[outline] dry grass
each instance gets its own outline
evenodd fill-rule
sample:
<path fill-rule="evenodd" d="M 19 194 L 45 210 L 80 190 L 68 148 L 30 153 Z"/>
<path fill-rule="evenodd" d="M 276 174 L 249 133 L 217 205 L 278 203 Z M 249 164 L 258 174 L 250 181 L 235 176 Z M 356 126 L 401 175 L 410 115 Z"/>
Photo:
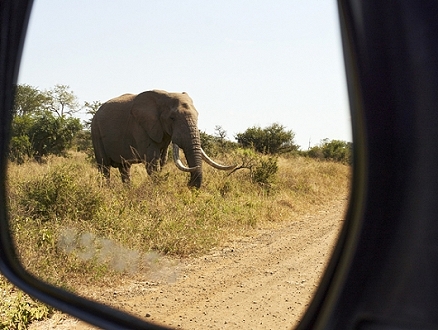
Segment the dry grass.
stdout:
<path fill-rule="evenodd" d="M 350 167 L 338 163 L 322 162 L 300 157 L 278 160 L 279 170 L 274 185 L 267 189 L 251 182 L 248 171 L 240 170 L 230 176 L 206 166 L 204 170 L 204 184 L 200 190 L 190 190 L 186 188 L 187 177 L 169 164 L 158 174 L 152 178 L 148 177 L 142 166 L 134 166 L 131 186 L 121 184 L 117 171 L 112 169 L 112 182 L 108 187 L 91 164 L 85 160 L 85 154 L 75 153 L 68 159 L 51 157 L 45 165 L 29 163 L 20 166 L 11 165 L 9 169 L 9 189 L 11 222 L 18 251 L 25 267 L 34 274 L 52 283 L 63 286 L 74 291 L 83 283 L 106 283 L 132 272 L 147 272 L 157 261 L 158 253 L 182 257 L 201 254 L 233 237 L 249 234 L 254 228 L 276 226 L 286 221 L 295 221 L 305 214 L 316 212 L 336 199 L 343 198 L 348 195 Z"/>

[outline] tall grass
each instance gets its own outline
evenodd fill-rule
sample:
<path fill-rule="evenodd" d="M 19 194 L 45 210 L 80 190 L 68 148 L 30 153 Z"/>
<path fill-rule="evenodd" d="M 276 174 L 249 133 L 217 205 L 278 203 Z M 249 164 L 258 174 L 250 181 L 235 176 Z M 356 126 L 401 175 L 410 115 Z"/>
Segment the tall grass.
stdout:
<path fill-rule="evenodd" d="M 184 257 L 201 254 L 233 237 L 250 234 L 255 228 L 276 226 L 287 221 L 297 221 L 302 215 L 315 212 L 333 201 L 348 195 L 350 167 L 339 163 L 323 162 L 301 157 L 279 158 L 276 180 L 268 187 L 252 183 L 249 171 L 242 169 L 230 175 L 205 166 L 203 187 L 199 190 L 187 189 L 187 176 L 169 164 L 158 174 L 148 177 L 143 166 L 133 166 L 131 185 L 122 184 L 117 172 L 113 168 L 111 184 L 107 184 L 87 160 L 85 154 L 76 153 L 67 158 L 49 158 L 45 165 L 30 162 L 23 165 L 10 165 L 8 181 L 10 217 L 18 253 L 26 268 L 40 278 L 74 291 L 84 283 L 103 285 L 129 273 L 150 271 L 159 260 L 158 255 L 163 254 L 178 257 Z"/>

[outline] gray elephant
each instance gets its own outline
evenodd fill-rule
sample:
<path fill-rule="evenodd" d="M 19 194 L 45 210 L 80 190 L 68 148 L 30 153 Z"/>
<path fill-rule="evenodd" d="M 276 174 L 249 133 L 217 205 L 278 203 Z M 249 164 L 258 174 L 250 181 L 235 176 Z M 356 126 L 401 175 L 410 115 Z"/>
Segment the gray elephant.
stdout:
<path fill-rule="evenodd" d="M 130 182 L 130 166 L 135 163 L 145 163 L 148 175 L 161 168 L 167 162 L 168 147 L 171 141 L 173 144 L 173 153 L 176 166 L 183 171 L 190 172 L 191 176 L 187 186 L 199 188 L 202 182 L 202 160 L 216 168 L 223 170 L 231 170 L 236 166 L 223 166 L 211 160 L 205 153 L 201 147 L 199 131 L 197 125 L 198 113 L 193 104 L 192 100 L 187 93 L 169 93 L 165 91 L 155 90 L 144 92 L 137 95 L 131 94 L 125 94 L 103 103 L 92 119 L 91 132 L 96 161 L 100 172 L 109 179 L 110 175 L 110 166 L 118 168 L 123 182 Z M 189 167 L 184 166 L 179 157 L 179 147 L 183 150 Z"/>

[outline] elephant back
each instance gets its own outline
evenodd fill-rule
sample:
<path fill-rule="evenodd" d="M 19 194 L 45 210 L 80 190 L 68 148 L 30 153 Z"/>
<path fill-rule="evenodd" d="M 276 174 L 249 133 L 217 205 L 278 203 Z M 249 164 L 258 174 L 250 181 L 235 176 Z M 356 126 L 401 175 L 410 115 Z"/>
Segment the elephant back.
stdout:
<path fill-rule="evenodd" d="M 109 100 L 105 103 L 118 103 L 129 102 L 133 100 L 136 96 L 136 94 L 126 93 L 119 96 Z"/>
<path fill-rule="evenodd" d="M 94 130 L 95 131 L 100 130 L 100 138 L 107 134 L 107 132 L 114 132 L 121 129 L 123 127 L 127 127 L 129 120 L 130 115 L 130 111 L 132 107 L 133 101 L 137 94 L 124 94 L 120 96 L 112 99 L 102 104 L 94 116 L 92 120 L 91 126 L 92 134 Z"/>
<path fill-rule="evenodd" d="M 119 113 L 129 112 L 132 106 L 133 101 L 137 94 L 124 94 L 120 96 L 109 100 L 102 104 L 94 116 L 93 120 L 100 120 L 96 118 L 110 118 L 117 115 Z"/>
<path fill-rule="evenodd" d="M 134 99 L 137 95 L 136 94 L 132 94 L 126 93 L 115 98 L 111 99 L 106 102 L 102 104 L 101 108 L 111 107 L 113 106 L 117 108 L 122 108 L 125 106 L 123 105 L 128 106 L 128 104 L 132 103 Z"/>

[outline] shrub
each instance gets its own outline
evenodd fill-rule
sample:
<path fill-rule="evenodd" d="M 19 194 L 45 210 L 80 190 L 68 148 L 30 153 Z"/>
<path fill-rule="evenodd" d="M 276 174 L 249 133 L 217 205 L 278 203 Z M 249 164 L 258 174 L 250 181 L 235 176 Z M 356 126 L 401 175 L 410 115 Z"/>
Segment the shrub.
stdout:
<path fill-rule="evenodd" d="M 278 172 L 278 157 L 270 157 L 256 153 L 254 150 L 248 149 L 237 149 L 234 153 L 234 158 L 240 161 L 241 165 L 237 167 L 233 172 L 240 169 L 250 169 L 250 174 L 251 182 L 256 183 L 262 185 L 270 186 L 274 182 L 276 173 Z"/>
<path fill-rule="evenodd" d="M 206 133 L 201 131 L 200 134 L 201 141 L 201 145 L 204 151 L 209 155 L 214 157 L 220 154 L 225 154 L 233 150 L 237 149 L 238 145 L 237 143 L 230 141 L 226 139 L 226 133 L 220 126 L 216 126 L 215 131 L 216 131 L 215 135 L 210 135 Z"/>
<path fill-rule="evenodd" d="M 307 151 L 307 155 L 312 158 L 322 159 L 335 161 L 340 162 L 346 164 L 351 164 L 352 160 L 352 143 L 339 140 L 333 140 L 325 139 L 317 146 L 313 147 Z"/>
<path fill-rule="evenodd" d="M 73 142 L 75 146 L 77 151 L 83 151 L 87 154 L 90 152 L 88 151 L 93 149 L 91 137 L 91 131 L 89 130 L 80 130 L 75 136 L 75 138 Z"/>
<path fill-rule="evenodd" d="M 218 150 L 215 143 L 215 139 L 214 136 L 208 134 L 208 133 L 201 131 L 200 130 L 200 135 L 201 145 L 203 149 L 208 155 L 212 156 L 216 156 L 218 152 Z"/>
<path fill-rule="evenodd" d="M 35 122 L 29 130 L 29 136 L 31 137 L 33 153 L 36 160 L 40 161 L 42 157 L 46 156 L 50 154 L 61 156 L 65 155 L 67 149 L 71 147 L 73 139 L 78 132 L 83 128 L 78 118 L 55 117 L 51 112 L 43 112 L 35 116 Z"/>
<path fill-rule="evenodd" d="M 32 153 L 32 146 L 30 141 L 29 140 L 28 136 L 20 135 L 22 136 L 15 136 L 11 138 L 9 149 L 9 158 L 10 160 L 19 164 L 23 164 L 27 159 L 31 157 Z"/>
<path fill-rule="evenodd" d="M 12 136 L 9 151 L 9 157 L 11 161 L 22 163 L 27 157 L 33 157 L 41 163 L 42 157 L 52 154 L 55 155 L 65 155 L 67 151 L 71 146 L 74 138 L 77 133 L 81 131 L 82 126 L 78 118 L 55 117 L 52 113 L 45 111 L 32 115 L 28 114 L 14 117 L 12 124 Z"/>
<path fill-rule="evenodd" d="M 252 178 L 253 182 L 263 185 L 271 185 L 273 182 L 276 174 L 278 170 L 277 157 L 270 157 L 266 158 L 261 158 L 256 166 L 252 172 Z"/>
<path fill-rule="evenodd" d="M 80 130 L 75 136 L 74 141 L 73 139 L 73 144 L 77 152 L 84 152 L 87 156 L 87 160 L 94 164 L 95 162 L 95 158 L 94 151 L 92 143 L 91 135 L 91 131 L 89 130 Z"/>
<path fill-rule="evenodd" d="M 11 161 L 21 164 L 27 159 L 32 156 L 32 144 L 29 137 L 28 133 L 34 123 L 34 118 L 30 115 L 23 115 L 14 117 L 11 127 L 11 134 L 12 136 L 9 147 L 9 157 Z"/>
<path fill-rule="evenodd" d="M 298 150 L 298 146 L 294 144 L 293 140 L 295 135 L 292 131 L 286 131 L 284 126 L 276 123 L 263 129 L 259 127 L 248 128 L 244 133 L 239 133 L 235 136 L 238 142 L 243 148 L 253 148 L 257 151 L 266 154 L 274 154 L 296 150 Z"/>
<path fill-rule="evenodd" d="M 37 320 L 42 320 L 50 316 L 53 310 L 53 309 L 31 298 L 15 288 L 0 277 L 0 288 L 2 293 L 0 301 L 0 329 L 26 329 L 28 325 Z"/>
<path fill-rule="evenodd" d="M 88 220 L 92 219 L 102 202 L 102 197 L 94 192 L 87 184 L 77 180 L 80 175 L 81 169 L 76 166 L 67 164 L 62 166 L 57 166 L 46 173 L 21 184 L 26 187 L 23 191 L 20 204 L 25 207 L 29 216 L 35 219 L 39 219 L 43 221 L 59 219 L 67 217 L 84 220 Z"/>

